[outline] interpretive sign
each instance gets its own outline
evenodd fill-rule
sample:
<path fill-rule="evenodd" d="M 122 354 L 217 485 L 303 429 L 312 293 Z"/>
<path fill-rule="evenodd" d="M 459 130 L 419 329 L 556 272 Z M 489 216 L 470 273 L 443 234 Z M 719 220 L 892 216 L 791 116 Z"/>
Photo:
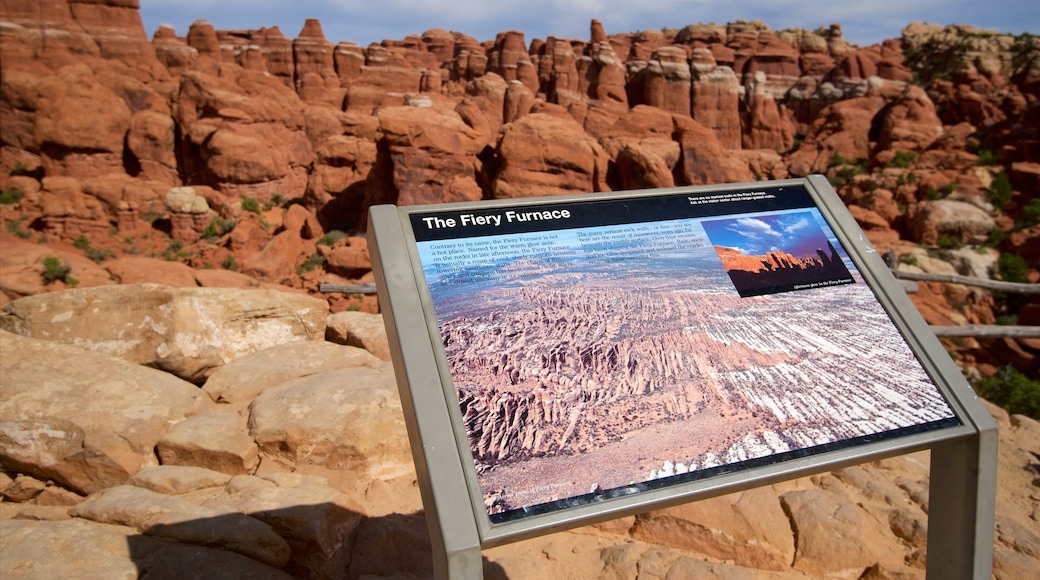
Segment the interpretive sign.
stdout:
<path fill-rule="evenodd" d="M 425 503 L 466 503 L 479 546 L 489 546 L 557 529 L 735 490 L 974 436 L 985 422 L 960 375 L 894 284 L 825 180 L 813 178 L 778 182 L 404 208 L 373 207 L 370 230 L 380 292 L 421 479 L 426 479 Z M 436 490 L 437 471 L 454 482 L 459 491 Z M 449 434 L 431 446 L 433 428 Z M 428 385 L 418 402 L 416 377 Z"/>

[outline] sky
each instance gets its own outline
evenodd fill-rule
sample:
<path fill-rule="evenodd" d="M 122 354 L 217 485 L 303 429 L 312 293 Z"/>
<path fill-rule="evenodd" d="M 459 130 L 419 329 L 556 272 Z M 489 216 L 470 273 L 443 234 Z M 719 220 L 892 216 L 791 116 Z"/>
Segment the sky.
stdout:
<path fill-rule="evenodd" d="M 869 2 L 842 2 L 838 0 L 655 0 L 651 1 L 563 0 L 264 0 L 138 0 L 146 32 L 150 38 L 161 24 L 170 24 L 182 38 L 195 20 L 206 19 L 218 29 L 253 29 L 276 26 L 290 39 L 297 37 L 307 18 L 319 18 L 327 41 L 352 41 L 363 46 L 386 39 L 397 40 L 435 28 L 461 32 L 482 41 L 493 40 L 499 31 L 523 30 L 526 41 L 551 36 L 588 40 L 591 19 L 601 20 L 607 34 L 680 27 L 697 23 L 725 24 L 737 20 L 760 20 L 775 30 L 797 27 L 812 30 L 839 22 L 847 40 L 862 47 L 900 36 L 902 28 L 914 20 L 938 24 L 971 24 L 977 28 L 1017 34 L 1040 34 L 1040 4 L 1035 0 L 876 0 Z"/>

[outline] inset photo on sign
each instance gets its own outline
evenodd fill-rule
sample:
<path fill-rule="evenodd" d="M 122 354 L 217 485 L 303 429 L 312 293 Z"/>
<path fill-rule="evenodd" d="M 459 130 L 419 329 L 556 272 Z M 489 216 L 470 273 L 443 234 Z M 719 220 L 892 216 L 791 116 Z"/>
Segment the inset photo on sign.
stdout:
<path fill-rule="evenodd" d="M 853 278 L 838 251 L 811 214 L 806 212 L 766 216 L 740 217 L 706 221 L 701 224 L 739 295 L 745 297 L 853 283 Z"/>

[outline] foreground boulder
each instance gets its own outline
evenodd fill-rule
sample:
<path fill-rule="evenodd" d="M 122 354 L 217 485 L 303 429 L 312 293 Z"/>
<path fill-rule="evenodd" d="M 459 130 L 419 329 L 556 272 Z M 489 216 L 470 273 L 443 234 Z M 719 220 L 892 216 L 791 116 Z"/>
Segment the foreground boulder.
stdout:
<path fill-rule="evenodd" d="M 0 328 L 26 336 L 75 345 L 167 371 L 188 381 L 200 383 L 220 366 L 243 355 L 276 345 L 305 340 L 324 339 L 328 305 L 325 301 L 303 295 L 269 290 L 248 290 L 217 288 L 174 288 L 153 284 L 129 285 L 78 289 L 37 295 L 15 301 L 4 307 Z"/>
<path fill-rule="evenodd" d="M 0 462 L 4 468 L 53 480 L 79 493 L 90 493 L 121 483 L 145 465 L 156 463 L 154 448 L 171 425 L 212 406 L 212 402 L 195 386 L 166 373 L 74 347 L 0 332 L 0 392 Z"/>

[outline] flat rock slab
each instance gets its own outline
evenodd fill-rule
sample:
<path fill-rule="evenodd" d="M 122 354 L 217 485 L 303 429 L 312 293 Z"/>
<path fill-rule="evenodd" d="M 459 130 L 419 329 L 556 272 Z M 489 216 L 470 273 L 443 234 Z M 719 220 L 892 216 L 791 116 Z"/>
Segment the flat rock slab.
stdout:
<path fill-rule="evenodd" d="M 302 294 L 261 289 L 249 290 L 221 288 L 176 288 L 154 284 L 135 284 L 77 289 L 35 295 L 14 301 L 3 307 L 0 328 L 25 336 L 74 345 L 166 371 L 197 384 L 201 383 L 216 369 L 241 356 L 273 346 L 304 340 L 324 340 L 328 303 Z"/>
<path fill-rule="evenodd" d="M 232 475 L 252 473 L 259 464 L 258 446 L 246 432 L 246 420 L 237 413 L 227 410 L 216 410 L 198 414 L 177 424 L 159 441 L 156 450 L 163 465 L 176 465 L 201 467 Z"/>
<path fill-rule="evenodd" d="M 187 493 L 209 488 L 221 488 L 232 479 L 231 475 L 199 467 L 158 465 L 144 468 L 128 480 L 128 484 L 169 495 L 175 495 Z"/>
<path fill-rule="evenodd" d="M 124 485 L 111 488 L 99 494 L 94 495 L 70 510 L 70 515 L 101 523 L 118 524 L 134 528 L 150 536 L 162 537 L 181 542 L 231 550 L 279 569 L 289 562 L 290 552 L 288 544 L 265 523 L 240 513 L 230 513 L 204 507 L 185 500 L 129 485 Z"/>
<path fill-rule="evenodd" d="M 247 404 L 265 389 L 296 379 L 342 369 L 381 366 L 379 359 L 362 349 L 325 342 L 312 342 L 308 341 L 282 345 L 247 355 L 226 364 L 211 375 L 202 388 L 216 403 Z"/>

